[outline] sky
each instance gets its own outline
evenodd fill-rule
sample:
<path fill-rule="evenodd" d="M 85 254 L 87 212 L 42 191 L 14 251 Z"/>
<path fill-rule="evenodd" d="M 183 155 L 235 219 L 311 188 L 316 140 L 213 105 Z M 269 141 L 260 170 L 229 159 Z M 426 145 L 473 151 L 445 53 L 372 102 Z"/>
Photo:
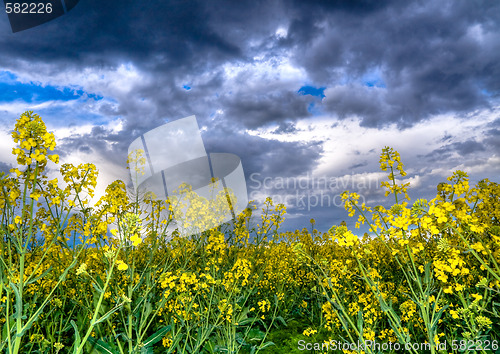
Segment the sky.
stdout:
<path fill-rule="evenodd" d="M 410 182 L 409 194 L 412 199 L 435 197 L 437 185 L 458 169 L 468 173 L 473 184 L 484 178 L 499 182 L 500 153 L 500 2 L 455 0 L 383 1 L 352 0 L 190 1 L 113 1 L 81 0 L 69 13 L 39 26 L 13 33 L 6 13 L 0 13 L 0 170 L 7 171 L 16 164 L 10 150 L 15 145 L 9 135 L 19 115 L 29 109 L 42 116 L 49 130 L 55 132 L 61 163 L 95 163 L 99 170 L 98 195 L 115 179 L 130 180 L 126 166 L 127 150 L 132 141 L 153 128 L 195 114 L 207 152 L 232 153 L 240 157 L 246 179 L 248 195 L 260 208 L 267 195 L 288 206 L 283 230 L 310 228 L 310 218 L 316 219 L 315 227 L 323 232 L 345 220 L 349 226 L 355 225 L 341 205 L 340 195 L 345 189 L 358 192 L 367 205 L 389 204 L 379 183 L 388 175 L 379 169 L 379 156 L 384 145 L 398 150 L 408 175 L 401 182 Z"/>

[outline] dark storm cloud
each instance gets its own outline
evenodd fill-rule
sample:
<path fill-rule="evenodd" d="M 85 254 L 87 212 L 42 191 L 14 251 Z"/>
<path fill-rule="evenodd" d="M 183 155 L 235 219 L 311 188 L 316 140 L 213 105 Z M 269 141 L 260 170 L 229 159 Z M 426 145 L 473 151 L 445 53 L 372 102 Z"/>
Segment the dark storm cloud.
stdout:
<path fill-rule="evenodd" d="M 499 154 L 500 152 L 500 130 L 499 128 L 496 128 L 488 130 L 485 133 L 486 137 L 484 141 L 486 145 L 487 145 L 489 149 L 490 147 L 492 154 L 493 152 Z"/>
<path fill-rule="evenodd" d="M 295 124 L 287 122 L 283 122 L 273 131 L 271 132 L 274 134 L 284 134 L 295 133 L 299 131 L 296 127 Z"/>
<path fill-rule="evenodd" d="M 63 158 L 77 151 L 88 153 L 95 153 L 97 152 L 105 156 L 111 161 L 120 162 L 125 165 L 127 150 L 130 143 L 130 137 L 114 133 L 100 126 L 94 126 L 90 133 L 73 134 L 69 137 L 66 137 L 58 140 L 58 144 L 54 152 L 58 154 Z"/>
<path fill-rule="evenodd" d="M 207 102 L 206 97 L 196 101 L 189 100 L 196 94 L 187 95 L 179 90 L 177 81 L 182 81 L 186 75 L 200 75 L 222 63 L 242 59 L 241 43 L 225 38 L 210 21 L 217 21 L 228 25 L 232 22 L 231 13 L 225 21 L 216 17 L 217 9 L 211 8 L 203 1 L 162 1 L 140 4 L 130 1 L 103 2 L 90 0 L 82 2 L 67 15 L 44 25 L 24 32 L 0 36 L 0 66 L 14 71 L 33 72 L 50 77 L 66 71 L 101 70 L 115 70 L 121 65 L 130 63 L 146 76 L 155 78 L 147 83 L 136 84 L 132 91 L 114 95 L 115 104 L 104 103 L 99 107 L 98 112 L 111 118 L 121 115 L 125 120 L 125 130 L 131 142 L 133 136 L 164 123 L 166 118 L 178 118 L 189 114 L 208 115 L 211 108 L 191 109 Z M 252 13 L 262 18 L 266 15 L 258 11 L 238 11 L 240 17 L 249 19 Z M 218 86 L 217 75 L 208 84 L 213 90 Z M 7 30 L 6 18 L 2 18 L 2 29 Z M 79 144 L 78 137 L 74 137 L 75 149 Z M 106 86 L 93 89 L 106 91 Z M 105 145 L 97 144 L 96 150 Z"/>
<path fill-rule="evenodd" d="M 251 92 L 251 95 L 243 93 L 228 96 L 222 100 L 228 118 L 232 120 L 238 120 L 244 123 L 246 127 L 252 129 L 264 126 L 270 123 L 291 119 L 304 118 L 312 115 L 306 108 L 311 99 L 305 96 L 299 94 L 295 91 L 283 91 L 277 92 Z"/>
<path fill-rule="evenodd" d="M 214 31 L 208 23 L 209 15 L 205 1 L 162 1 L 142 3 L 131 1 L 110 1 L 104 2 L 93 0 L 83 1 L 69 14 L 40 27 L 11 36 L 2 36 L 1 47 L 10 46 L 8 51 L 1 50 L 10 57 L 26 57 L 33 53 L 33 60 L 51 61 L 62 64 L 95 65 L 115 65 L 117 59 L 134 61 L 138 65 L 151 66 L 151 59 L 155 58 L 157 63 L 165 67 L 192 67 L 195 56 L 205 56 L 206 65 L 219 58 L 232 58 L 239 55 L 238 46 L 228 42 Z M 3 55 L 2 60 L 9 60 Z"/>
<path fill-rule="evenodd" d="M 325 92 L 327 97 L 324 101 L 324 106 L 328 111 L 335 112 L 341 119 L 349 117 L 354 115 L 360 117 L 367 126 L 376 125 L 380 117 L 388 116 L 393 110 L 402 108 L 402 106 L 392 106 L 387 103 L 385 91 L 375 88 L 365 87 L 359 84 L 334 87 Z"/>
<path fill-rule="evenodd" d="M 500 118 L 496 118 L 494 121 L 489 124 L 490 127 L 499 128 L 500 128 Z"/>
<path fill-rule="evenodd" d="M 464 142 L 458 143 L 453 144 L 453 146 L 458 153 L 463 156 L 471 154 L 476 152 L 485 151 L 484 145 L 472 139 Z"/>
<path fill-rule="evenodd" d="M 359 115 L 364 126 L 380 126 L 390 123 L 396 123 L 401 127 L 407 127 L 434 114 L 449 112 L 463 112 L 481 107 L 487 107 L 492 94 L 498 95 L 500 84 L 494 78 L 500 76 L 500 38 L 498 34 L 500 21 L 500 3 L 494 2 L 441 1 L 437 2 L 407 2 L 374 8 L 371 12 L 345 11 L 332 11 L 310 26 L 298 26 L 297 23 L 306 23 L 306 13 L 294 22 L 289 35 L 297 44 L 295 55 L 296 62 L 305 67 L 318 84 L 335 87 L 335 91 L 326 94 L 325 105 L 327 110 L 343 117 L 350 114 Z M 381 90 L 370 90 L 363 86 L 363 75 L 378 71 L 385 86 Z M 302 39 L 310 33 L 314 34 L 312 38 Z"/>
<path fill-rule="evenodd" d="M 444 142 L 448 141 L 453 138 L 453 135 L 447 133 L 446 132 L 440 140 L 440 142 Z"/>
<path fill-rule="evenodd" d="M 352 170 L 357 168 L 364 167 L 368 165 L 368 162 L 364 161 L 363 162 L 355 164 L 352 165 L 347 168 Z"/>
<path fill-rule="evenodd" d="M 203 138 L 207 152 L 223 152 L 232 153 L 238 155 L 241 159 L 246 177 L 253 173 L 258 173 L 264 176 L 276 176 L 287 177 L 305 174 L 313 170 L 321 157 L 323 152 L 321 141 L 314 141 L 305 143 L 289 142 L 281 142 L 277 140 L 266 139 L 233 130 L 231 126 L 221 125 L 215 127 L 210 131 L 203 134 Z"/>
<path fill-rule="evenodd" d="M 314 83 L 328 87 L 322 108 L 343 118 L 352 115 L 360 116 L 364 126 L 381 126 L 392 122 L 406 128 L 433 114 L 448 112 L 461 112 L 488 106 L 500 90 L 500 83 L 496 78 L 500 76 L 500 2 L 445 1 L 407 2 L 381 1 L 296 1 L 157 1 L 148 3 L 84 0 L 67 15 L 32 30 L 0 37 L 0 65 L 14 68 L 22 64 L 26 71 L 29 67 L 19 61 L 20 57 L 35 67 L 37 63 L 53 63 L 44 67 L 48 74 L 71 68 L 116 68 L 119 64 L 129 62 L 156 79 L 133 90 L 137 98 L 120 98 L 117 109 L 102 105 L 101 113 L 124 115 L 127 119 L 127 128 L 135 129 L 137 124 L 155 125 L 165 117 L 178 117 L 185 112 L 209 115 L 214 102 L 226 111 L 228 117 L 253 128 L 280 121 L 308 117 L 308 99 L 295 95 L 296 87 L 266 92 L 240 90 L 237 95 L 222 94 L 218 101 L 210 97 L 225 84 L 221 68 L 226 63 L 252 63 L 255 58 L 289 54 L 296 64 L 306 70 Z M 214 77 L 203 88 L 198 86 L 198 94 L 185 95 L 179 83 L 184 79 L 203 74 Z M 370 88 L 364 77 L 375 72 L 380 76 L 381 87 Z M 155 108 L 145 113 L 137 101 L 138 97 L 147 97 Z M 285 28 L 288 34 L 284 38 L 273 35 L 279 26 Z M 6 18 L 2 18 L 3 28 L 8 29 Z M 187 97 L 197 96 L 197 104 Z"/>
<path fill-rule="evenodd" d="M 462 142 L 456 142 L 441 146 L 441 147 L 424 156 L 431 162 L 445 161 L 449 162 L 453 160 L 459 163 L 462 157 L 468 157 L 472 154 L 486 151 L 483 143 L 478 142 L 474 139 L 470 139 Z"/>
<path fill-rule="evenodd" d="M 4 162 L 0 162 L 0 173 L 6 173 L 4 174 L 9 175 L 9 170 L 13 168 L 14 167 L 10 164 Z"/>

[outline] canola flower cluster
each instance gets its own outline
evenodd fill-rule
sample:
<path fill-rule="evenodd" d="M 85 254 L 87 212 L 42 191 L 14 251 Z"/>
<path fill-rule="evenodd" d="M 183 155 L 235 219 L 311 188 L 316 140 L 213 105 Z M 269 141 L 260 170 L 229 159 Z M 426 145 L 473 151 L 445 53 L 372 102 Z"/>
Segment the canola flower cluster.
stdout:
<path fill-rule="evenodd" d="M 20 166 L 29 166 L 34 161 L 38 162 L 37 165 L 40 169 L 44 168 L 47 162 L 47 159 L 57 163 L 59 159 L 58 155 L 51 155 L 47 154 L 48 150 L 53 151 L 56 145 L 54 134 L 47 131 L 46 127 L 40 116 L 31 112 L 25 112 L 18 120 L 12 133 L 13 140 L 19 146 L 13 149 L 13 154 L 17 156 L 17 161 Z M 16 168 L 15 172 L 19 175 L 19 172 Z"/>
<path fill-rule="evenodd" d="M 439 353 L 439 343 L 465 341 L 475 348 L 499 340 L 500 232 L 500 184 L 485 180 L 471 187 L 466 173 L 459 170 L 438 186 L 435 199 L 411 201 L 406 190 L 410 187 L 399 154 L 391 148 L 383 148 L 380 161 L 381 170 L 388 172 L 388 179 L 382 185 L 395 200 L 390 208 L 360 204 L 358 194 L 346 191 L 343 196 L 346 211 L 352 217 L 357 216 L 357 227 L 367 223 L 372 233 L 359 236 L 344 225 L 335 225 L 326 233 L 314 229 L 315 221 L 301 230 L 282 232 L 280 226 L 286 216 L 286 208 L 268 198 L 258 219 L 255 214 L 253 203 L 232 222 L 183 238 L 180 232 L 169 232 L 175 202 L 155 199 L 153 195 L 127 192 L 123 181 L 114 181 L 95 205 L 91 205 L 98 174 L 94 164 L 62 165 L 59 170 L 62 178 L 49 180 L 44 172 L 48 162 L 58 164 L 58 157 L 47 152 L 55 148 L 55 139 L 38 115 L 26 111 L 17 122 L 13 137 L 18 146 L 13 150 L 20 166 L 0 178 L 2 216 L 0 250 L 0 350 L 10 353 L 90 353 L 94 351 L 110 353 L 211 353 L 217 350 L 232 353 L 273 352 L 286 344 L 281 333 L 289 333 L 288 341 L 368 343 L 428 343 L 432 353 Z M 180 188 L 196 207 L 186 211 L 187 227 L 202 228 L 212 210 L 224 207 L 227 194 L 223 193 L 208 206 L 194 196 L 188 185 Z M 145 163 L 139 150 L 128 158 Z M 299 327 L 287 332 L 294 322 Z M 140 165 L 132 173 L 141 173 Z"/>

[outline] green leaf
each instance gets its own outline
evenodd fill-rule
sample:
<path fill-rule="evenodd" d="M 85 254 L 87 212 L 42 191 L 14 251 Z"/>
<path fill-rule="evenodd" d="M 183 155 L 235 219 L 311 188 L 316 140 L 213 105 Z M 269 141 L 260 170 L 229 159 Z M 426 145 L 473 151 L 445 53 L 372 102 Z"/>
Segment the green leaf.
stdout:
<path fill-rule="evenodd" d="M 9 319 L 9 326 L 6 324 L 3 325 L 2 334 L 2 340 L 3 340 L 0 347 L 0 350 L 3 350 L 3 347 L 7 344 L 9 336 L 11 339 L 12 337 L 12 335 L 15 331 L 15 320 L 13 318 Z M 8 333 L 8 326 L 10 329 L 10 333 Z"/>
<path fill-rule="evenodd" d="M 140 308 L 141 311 L 138 310 L 139 306 L 133 311 L 136 311 L 136 318 L 138 318 L 138 323 L 139 322 L 139 318 L 138 317 L 140 316 L 140 326 L 139 326 L 141 330 L 143 329 L 152 311 L 152 306 L 150 302 L 146 300 L 145 299 L 143 304 Z"/>
<path fill-rule="evenodd" d="M 142 347 L 141 350 L 141 354 L 153 354 L 154 352 L 153 353 L 153 348 L 149 346 L 147 347 Z"/>
<path fill-rule="evenodd" d="M 360 310 L 358 311 L 357 322 L 358 330 L 359 330 L 361 334 L 360 334 L 362 337 L 363 329 L 363 325 L 364 323 L 363 318 L 363 314 L 362 310 Z"/>
<path fill-rule="evenodd" d="M 16 312 L 13 316 L 16 318 L 21 318 L 22 316 L 23 308 L 22 303 L 22 299 L 20 295 L 19 291 L 16 285 L 11 282 L 9 282 L 9 285 L 13 290 L 15 294 L 16 302 Z"/>
<path fill-rule="evenodd" d="M 243 326 L 249 324 L 251 324 L 259 320 L 257 319 L 259 318 L 253 317 L 251 318 L 247 318 L 238 322 L 239 327 L 240 326 Z"/>
<path fill-rule="evenodd" d="M 280 322 L 281 322 L 286 328 L 287 324 L 283 317 L 282 316 L 279 316 L 275 317 L 275 320 L 279 321 Z"/>
<path fill-rule="evenodd" d="M 159 329 L 159 330 L 145 340 L 143 344 L 144 344 L 145 347 L 151 346 L 158 342 L 159 341 L 171 330 L 171 326 L 170 325 Z"/>
<path fill-rule="evenodd" d="M 53 268 L 51 265 L 49 268 L 40 275 L 36 277 L 33 279 L 30 280 L 25 284 L 28 285 L 36 282 L 47 275 Z"/>
<path fill-rule="evenodd" d="M 75 338 L 76 336 L 75 343 L 75 348 L 77 348 L 79 347 L 81 342 L 81 338 L 79 332 L 79 331 L 75 322 L 73 321 L 75 320 L 71 320 L 70 322 L 75 331 Z"/>
<path fill-rule="evenodd" d="M 448 305 L 444 305 L 436 314 L 434 317 L 433 321 L 431 324 L 431 330 L 436 331 L 439 321 L 442 316 L 443 312 L 450 306 Z M 435 304 L 434 308 L 436 306 Z"/>
<path fill-rule="evenodd" d="M 110 310 L 105 314 L 98 319 L 94 324 L 95 325 L 104 321 L 108 319 L 110 316 L 121 308 L 121 306 L 116 306 L 118 307 L 115 307 Z"/>
<path fill-rule="evenodd" d="M 92 284 L 92 285 L 96 291 L 100 294 L 104 291 L 97 285 L 98 284 L 92 283 Z"/>
<path fill-rule="evenodd" d="M 20 333 L 16 335 L 21 336 L 25 334 L 25 332 L 29 330 L 35 321 L 37 321 L 39 317 L 43 312 L 43 311 L 48 303 L 49 303 L 47 298 L 42 305 L 38 307 L 37 311 L 32 315 L 24 325 Z M 56 285 L 56 287 L 64 280 L 69 272 L 76 264 L 76 258 L 64 271 L 62 275 L 59 278 L 60 282 Z M 54 288 L 49 295 L 50 297 L 55 289 L 55 288 Z"/>
<path fill-rule="evenodd" d="M 268 342 L 267 342 L 262 345 L 257 349 L 261 350 L 264 349 L 270 346 L 274 346 L 276 344 L 271 341 L 270 341 Z"/>

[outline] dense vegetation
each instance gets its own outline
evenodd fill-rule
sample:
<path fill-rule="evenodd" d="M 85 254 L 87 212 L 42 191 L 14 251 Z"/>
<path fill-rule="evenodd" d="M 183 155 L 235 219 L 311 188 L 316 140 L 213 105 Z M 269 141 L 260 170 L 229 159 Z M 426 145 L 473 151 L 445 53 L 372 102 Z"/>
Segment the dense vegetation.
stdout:
<path fill-rule="evenodd" d="M 391 208 L 360 204 L 358 194 L 345 192 L 342 199 L 350 216 L 358 215 L 358 224 L 370 224 L 372 236 L 359 237 L 345 226 L 334 226 L 326 233 L 319 233 L 312 225 L 294 232 L 281 232 L 279 228 L 285 216 L 285 207 L 267 200 L 261 217 L 256 220 L 252 203 L 233 223 L 184 237 L 165 231 L 171 220 L 167 201 L 156 200 L 149 195 L 130 195 L 121 181 L 112 182 L 99 202 L 90 207 L 97 177 L 96 167 L 91 164 L 76 166 L 65 164 L 60 167 L 61 178 L 49 180 L 45 170 L 49 160 L 57 164 L 58 157 L 49 153 L 55 146 L 54 134 L 48 132 L 41 118 L 32 112 L 25 112 L 19 119 L 12 134 L 17 146 L 14 150 L 19 167 L 1 177 L 0 338 L 0 348 L 7 353 L 224 353 L 361 352 L 370 353 L 389 352 L 398 345 L 412 353 L 433 352 L 497 351 L 499 338 L 500 232 L 500 185 L 486 180 L 471 188 L 466 172 L 457 171 L 444 183 L 438 184 L 436 199 L 410 202 L 407 193 L 408 184 L 402 183 L 405 173 L 398 153 L 390 148 L 382 149 L 380 167 L 389 174 L 383 185 L 395 200 Z"/>

